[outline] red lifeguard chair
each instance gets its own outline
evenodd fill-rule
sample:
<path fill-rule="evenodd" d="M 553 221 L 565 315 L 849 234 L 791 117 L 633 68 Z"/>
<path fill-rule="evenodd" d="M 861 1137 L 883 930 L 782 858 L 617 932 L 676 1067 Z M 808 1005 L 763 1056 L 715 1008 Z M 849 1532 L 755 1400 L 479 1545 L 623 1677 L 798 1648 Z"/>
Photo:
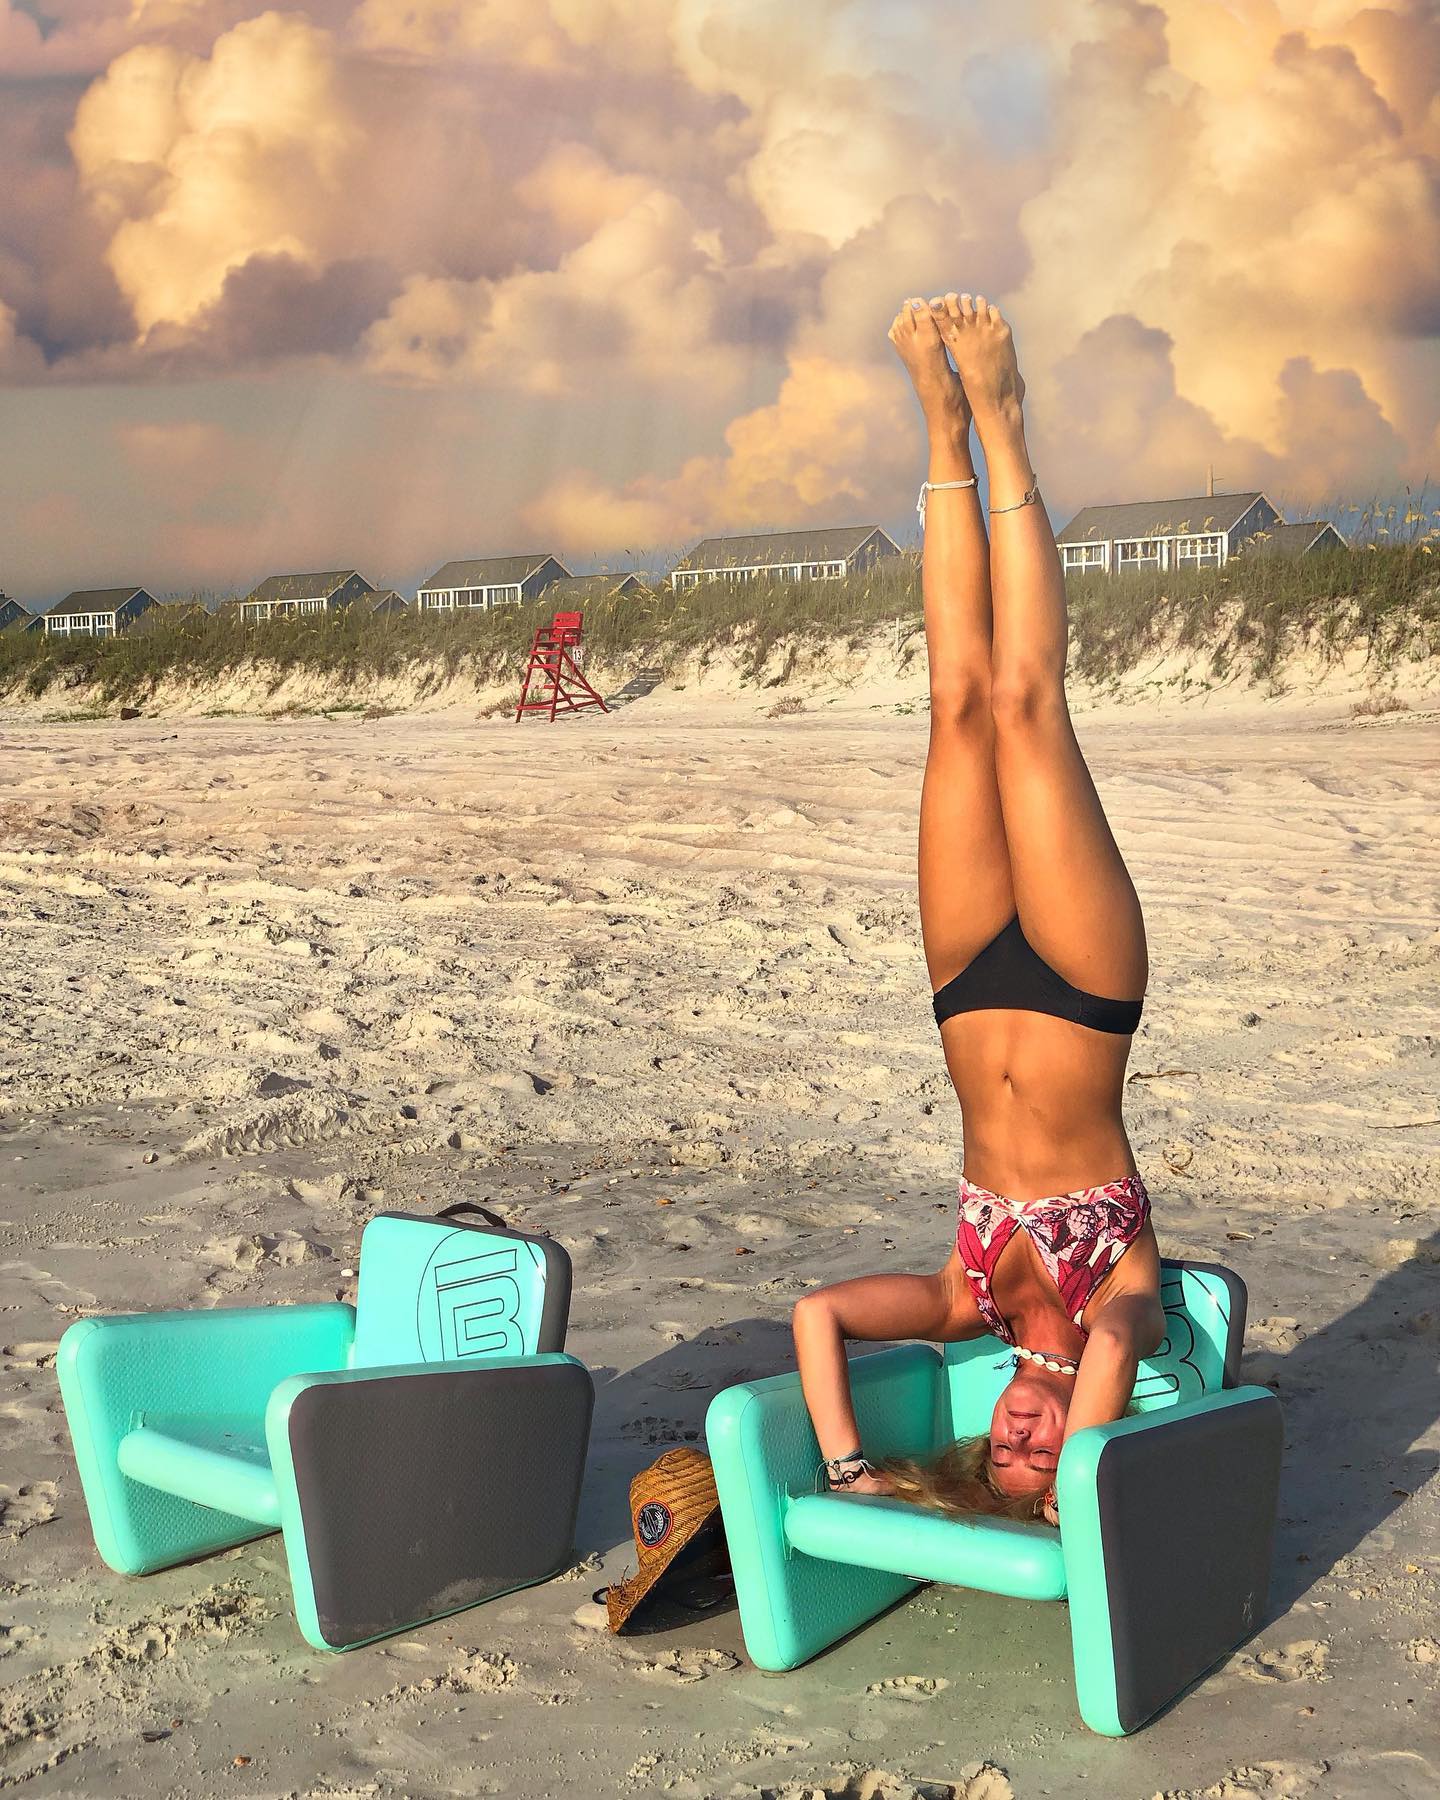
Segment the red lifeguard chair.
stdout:
<path fill-rule="evenodd" d="M 529 713 L 544 712 L 553 722 L 558 711 L 573 712 L 594 706 L 608 712 L 606 704 L 582 673 L 578 658 L 582 632 L 581 612 L 558 612 L 549 624 L 536 629 L 515 722 Z"/>

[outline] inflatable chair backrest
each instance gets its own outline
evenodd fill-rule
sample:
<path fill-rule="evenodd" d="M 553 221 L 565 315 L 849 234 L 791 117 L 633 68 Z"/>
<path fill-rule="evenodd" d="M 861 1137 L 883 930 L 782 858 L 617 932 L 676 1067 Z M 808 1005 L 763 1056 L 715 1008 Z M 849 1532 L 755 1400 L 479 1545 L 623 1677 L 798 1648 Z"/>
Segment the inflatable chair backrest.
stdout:
<path fill-rule="evenodd" d="M 1132 1401 L 1135 1412 L 1148 1412 L 1236 1385 L 1246 1318 L 1246 1286 L 1236 1274 L 1218 1265 L 1161 1260 L 1161 1298 L 1166 1314 L 1167 1335 L 1155 1354 L 1141 1362 Z M 987 1433 L 996 1400 L 1014 1372 L 1013 1349 L 989 1335 L 950 1346 L 945 1354 L 946 1394 L 950 1418 L 941 1421 L 941 1441 Z"/>
<path fill-rule="evenodd" d="M 361 1244 L 353 1368 L 438 1363 L 563 1351 L 572 1279 L 570 1259 L 554 1241 L 516 1231 L 482 1209 L 464 1203 L 437 1217 L 382 1212 L 366 1225 Z M 478 1222 L 461 1221 L 463 1212 L 478 1216 Z"/>

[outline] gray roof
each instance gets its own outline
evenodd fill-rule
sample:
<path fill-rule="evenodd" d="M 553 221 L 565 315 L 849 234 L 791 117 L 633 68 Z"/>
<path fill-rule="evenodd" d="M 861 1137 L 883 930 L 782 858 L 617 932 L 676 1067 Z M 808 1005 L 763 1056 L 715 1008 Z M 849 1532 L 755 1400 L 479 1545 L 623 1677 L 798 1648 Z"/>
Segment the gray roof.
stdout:
<path fill-rule="evenodd" d="M 464 559 L 448 562 L 421 584 L 421 589 L 463 589 L 490 586 L 519 585 L 548 562 L 559 561 L 548 553 L 531 553 L 478 559 Z"/>
<path fill-rule="evenodd" d="M 273 576 L 266 578 L 246 598 L 248 602 L 288 601 L 313 598 L 328 598 L 356 574 L 356 570 L 348 569 Z"/>
<path fill-rule="evenodd" d="M 375 607 L 390 601 L 398 601 L 402 607 L 408 607 L 408 603 L 398 591 L 393 588 L 373 590 L 363 597 L 365 601 L 370 607 Z"/>
<path fill-rule="evenodd" d="M 630 572 L 617 572 L 561 577 L 548 584 L 545 590 L 547 598 L 573 600 L 606 598 L 626 590 L 629 583 L 639 587 L 646 586 L 641 578 Z"/>
<path fill-rule="evenodd" d="M 675 565 L 674 572 L 788 565 L 816 562 L 848 560 L 877 532 L 894 551 L 899 549 L 877 525 L 862 525 L 707 538 L 700 543 Z"/>
<path fill-rule="evenodd" d="M 81 590 L 72 592 L 50 609 L 49 617 L 78 613 L 102 613 L 115 611 L 135 596 L 147 591 L 136 585 L 100 590 Z"/>
<path fill-rule="evenodd" d="M 1257 501 L 1266 497 L 1258 491 L 1084 507 L 1057 536 L 1057 542 L 1112 541 L 1119 538 L 1162 537 L 1181 533 L 1226 532 L 1233 528 Z"/>
<path fill-rule="evenodd" d="M 1332 533 L 1344 544 L 1343 537 L 1329 521 L 1312 520 L 1271 526 L 1256 536 L 1246 539 L 1241 548 L 1247 559 L 1259 556 L 1297 556 L 1307 553 L 1323 534 Z"/>

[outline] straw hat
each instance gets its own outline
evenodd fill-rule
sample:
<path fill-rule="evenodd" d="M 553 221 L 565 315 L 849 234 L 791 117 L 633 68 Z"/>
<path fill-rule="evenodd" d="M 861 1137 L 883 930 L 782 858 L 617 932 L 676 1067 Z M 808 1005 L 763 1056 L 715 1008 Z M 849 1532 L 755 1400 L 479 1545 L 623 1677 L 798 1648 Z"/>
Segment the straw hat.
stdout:
<path fill-rule="evenodd" d="M 606 1589 L 605 1600 L 611 1630 L 618 1633 L 681 1553 L 691 1549 L 688 1565 L 709 1550 L 723 1549 L 718 1496 L 710 1458 L 696 1448 L 680 1447 L 663 1453 L 654 1463 L 634 1476 L 630 1488 L 630 1508 L 639 1566 L 634 1574 Z"/>

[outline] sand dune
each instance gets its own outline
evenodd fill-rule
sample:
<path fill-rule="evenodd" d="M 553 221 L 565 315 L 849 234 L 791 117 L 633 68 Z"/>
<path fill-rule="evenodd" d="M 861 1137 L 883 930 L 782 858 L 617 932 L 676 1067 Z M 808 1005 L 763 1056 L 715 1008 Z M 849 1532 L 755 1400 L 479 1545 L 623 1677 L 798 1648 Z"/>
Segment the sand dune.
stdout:
<path fill-rule="evenodd" d="M 745 1661 L 733 1612 L 632 1642 L 603 1634 L 588 1592 L 627 1563 L 626 1479 L 667 1442 L 695 1441 L 714 1388 L 785 1364 L 788 1308 L 809 1283 L 871 1268 L 935 1266 L 947 1250 L 960 1126 L 931 1027 L 914 900 L 914 830 L 925 723 L 911 690 L 862 688 L 770 721 L 760 700 L 662 691 L 629 711 L 556 728 L 474 721 L 473 709 L 379 718 L 5 725 L 0 837 L 7 976 L 0 1035 L 4 1223 L 0 1228 L 0 1780 L 36 1793 L 476 1794 L 875 1795 L 1421 1795 L 1440 1780 L 1435 1631 L 1440 1315 L 1436 1010 L 1440 956 L 1440 734 L 1433 714 L 1350 722 L 1346 699 L 1085 704 L 1080 730 L 1148 914 L 1153 980 L 1131 1061 L 1128 1118 L 1166 1249 L 1235 1263 L 1252 1286 L 1249 1373 L 1279 1386 L 1292 1434 L 1273 1622 L 1184 1706 L 1121 1750 L 1084 1736 L 1074 1716 L 1063 1612 L 936 1589 L 791 1678 L 762 1678 Z M 598 1371 L 600 1402 L 575 1575 L 387 1645 L 322 1662 L 297 1637 L 275 1540 L 139 1582 L 112 1579 L 95 1562 L 53 1383 L 53 1346 L 70 1319 L 90 1311 L 350 1296 L 361 1226 L 382 1205 L 423 1210 L 466 1196 L 562 1238 L 576 1262 L 571 1347 Z"/>

